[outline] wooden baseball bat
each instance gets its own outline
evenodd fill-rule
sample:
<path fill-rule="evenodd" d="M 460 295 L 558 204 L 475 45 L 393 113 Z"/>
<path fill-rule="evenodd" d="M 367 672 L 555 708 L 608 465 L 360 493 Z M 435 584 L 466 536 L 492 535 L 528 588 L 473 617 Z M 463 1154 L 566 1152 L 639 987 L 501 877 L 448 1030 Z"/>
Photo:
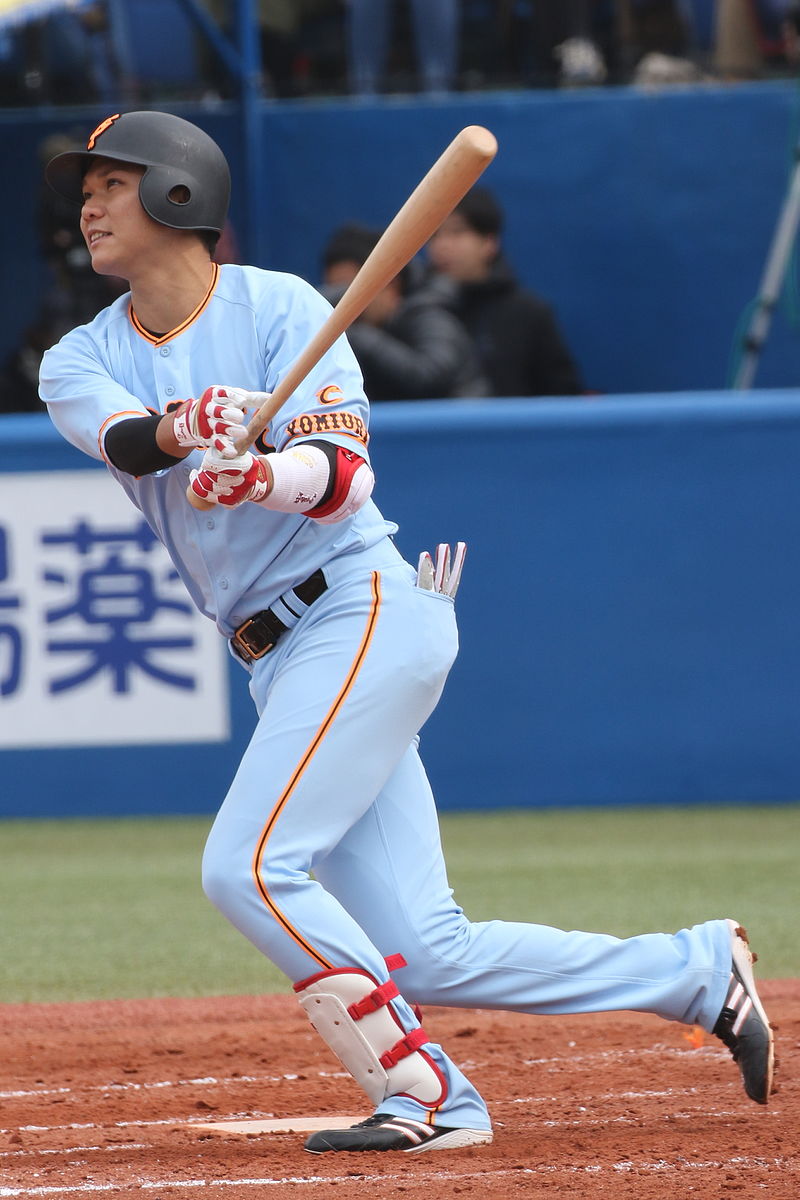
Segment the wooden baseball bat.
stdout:
<path fill-rule="evenodd" d="M 388 226 L 330 315 L 279 383 L 270 397 L 256 412 L 235 442 L 241 454 L 248 449 L 323 356 L 376 296 L 419 251 L 479 177 L 495 156 L 498 147 L 494 135 L 485 127 L 473 125 L 461 130 L 426 174 Z M 196 509 L 206 509 L 214 506 L 199 497 L 190 488 L 186 491 L 190 502 Z"/>

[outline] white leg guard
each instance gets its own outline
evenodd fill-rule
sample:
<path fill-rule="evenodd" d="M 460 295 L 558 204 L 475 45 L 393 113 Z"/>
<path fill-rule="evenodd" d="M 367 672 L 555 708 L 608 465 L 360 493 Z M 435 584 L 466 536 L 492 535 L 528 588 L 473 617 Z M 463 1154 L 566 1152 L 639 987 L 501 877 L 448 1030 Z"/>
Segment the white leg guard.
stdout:
<path fill-rule="evenodd" d="M 420 1048 L 431 1040 L 421 1027 L 406 1033 L 390 1001 L 400 993 L 391 980 L 381 985 L 367 972 L 351 969 L 326 971 L 294 985 L 300 1003 L 316 1030 L 376 1105 L 389 1096 L 402 1094 L 410 1097 L 426 1107 L 436 1108 L 444 1101 L 447 1090 L 446 1081 L 431 1057 Z"/>

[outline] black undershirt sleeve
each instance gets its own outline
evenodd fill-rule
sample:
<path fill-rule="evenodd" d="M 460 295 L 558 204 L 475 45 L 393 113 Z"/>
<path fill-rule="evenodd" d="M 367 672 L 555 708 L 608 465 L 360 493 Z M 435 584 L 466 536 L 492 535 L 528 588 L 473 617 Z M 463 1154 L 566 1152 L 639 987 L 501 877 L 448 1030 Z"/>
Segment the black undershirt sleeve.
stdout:
<path fill-rule="evenodd" d="M 137 477 L 150 474 L 183 461 L 164 452 L 156 443 L 156 429 L 161 419 L 160 415 L 150 417 L 134 417 L 119 422 L 111 427 L 105 437 L 104 448 L 109 461 L 119 470 Z"/>

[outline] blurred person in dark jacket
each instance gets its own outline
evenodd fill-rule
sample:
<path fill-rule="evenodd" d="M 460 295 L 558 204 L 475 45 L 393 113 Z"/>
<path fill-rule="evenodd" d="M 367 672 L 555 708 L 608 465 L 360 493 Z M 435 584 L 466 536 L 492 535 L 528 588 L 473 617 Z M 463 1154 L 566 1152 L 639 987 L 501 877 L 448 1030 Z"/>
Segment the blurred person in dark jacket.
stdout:
<path fill-rule="evenodd" d="M 490 391 L 469 336 L 457 318 L 445 306 L 436 284 L 415 286 L 413 265 L 409 265 L 376 296 L 359 319 L 349 328 L 347 336 L 363 374 L 365 390 L 370 401 L 436 399 L 485 396 Z M 376 245 L 381 232 L 360 224 L 343 225 L 332 234 L 323 252 L 323 294 L 335 304 Z"/>
<path fill-rule="evenodd" d="M 494 395 L 507 397 L 575 395 L 584 391 L 583 383 L 551 308 L 542 298 L 521 287 L 500 248 L 504 214 L 492 193 L 483 187 L 473 187 L 428 242 L 427 253 L 436 280 L 449 288 L 452 310 L 469 332 Z"/>
<path fill-rule="evenodd" d="M 92 270 L 90 254 L 78 227 L 76 206 L 58 195 L 50 188 L 43 185 L 34 215 L 40 254 L 46 267 L 45 282 L 36 310 L 8 357 L 0 366 L 0 412 L 43 411 L 38 391 L 39 367 L 43 354 L 65 334 L 78 325 L 86 323 L 127 289 L 126 281 L 108 276 L 99 276 Z M 81 144 L 68 131 L 45 137 L 37 149 L 43 165 L 58 152 L 80 148 Z"/>

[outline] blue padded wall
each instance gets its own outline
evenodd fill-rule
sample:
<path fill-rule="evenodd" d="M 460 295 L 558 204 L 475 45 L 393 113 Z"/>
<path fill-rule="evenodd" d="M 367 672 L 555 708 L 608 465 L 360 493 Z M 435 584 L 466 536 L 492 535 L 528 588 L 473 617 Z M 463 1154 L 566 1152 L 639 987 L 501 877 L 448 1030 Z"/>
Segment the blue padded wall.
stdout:
<path fill-rule="evenodd" d="M 422 750 L 442 808 L 570 805 L 792 801 L 800 797 L 800 657 L 797 463 L 800 459 L 800 400 L 795 393 L 755 392 L 732 399 L 725 394 L 626 397 L 570 401 L 449 402 L 378 406 L 372 424 L 377 503 L 399 526 L 397 545 L 410 560 L 440 540 L 469 542 L 468 562 L 457 603 L 462 647 L 439 706 L 422 733 Z M 211 811 L 220 803 L 254 722 L 245 673 L 231 661 L 231 739 L 214 744 L 0 751 L 0 815 L 158 811 Z M 43 418 L 0 419 L 0 469 L 59 471 L 90 463 L 59 443 Z"/>

